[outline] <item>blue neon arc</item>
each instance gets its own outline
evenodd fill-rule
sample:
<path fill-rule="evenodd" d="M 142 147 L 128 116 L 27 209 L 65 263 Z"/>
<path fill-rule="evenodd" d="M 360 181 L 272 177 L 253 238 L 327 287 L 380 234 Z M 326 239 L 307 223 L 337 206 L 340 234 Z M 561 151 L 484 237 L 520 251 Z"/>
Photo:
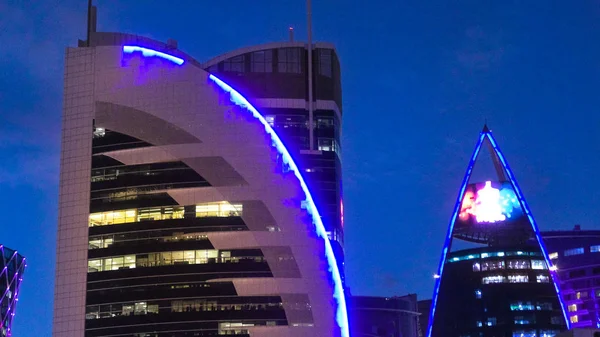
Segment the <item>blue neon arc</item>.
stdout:
<path fill-rule="evenodd" d="M 141 52 L 144 57 L 159 57 L 170 61 L 178 65 L 182 65 L 185 61 L 181 58 L 177 57 L 161 52 L 155 50 L 137 46 L 125 45 L 127 46 L 123 46 L 123 52 L 130 54 L 136 52 Z"/>
<path fill-rule="evenodd" d="M 548 266 L 562 311 L 568 329 L 570 329 L 570 322 L 568 318 L 566 305 L 562 299 L 557 272 L 552 268 L 553 264 L 549 257 L 538 227 L 527 203 L 516 180 L 514 175 L 490 130 L 486 127 L 481 133 L 470 161 L 460 189 L 448 229 L 440 262 L 437 270 L 427 332 L 427 337 L 431 337 L 436 307 L 446 258 L 452 242 L 452 235 L 456 219 L 460 210 L 460 206 L 467 186 L 470 179 L 475 162 L 479 154 L 482 145 L 486 138 L 489 140 L 495 153 L 499 159 L 513 187 L 519 201 L 524 211 L 527 216 L 535 234 L 536 239 Z"/>
<path fill-rule="evenodd" d="M 336 321 L 341 331 L 341 337 L 350 337 L 349 330 L 347 312 L 344 291 L 336 259 L 320 216 L 307 185 L 304 180 L 302 175 L 287 149 L 276 133 L 263 116 L 240 94 L 230 86 L 212 74 L 208 77 L 217 84 L 222 89 L 230 94 L 231 101 L 235 104 L 250 111 L 254 118 L 258 119 L 272 139 L 273 145 L 281 155 L 284 163 L 290 168 L 299 181 L 306 198 L 305 202 L 308 212 L 312 217 L 313 222 L 317 235 L 324 241 L 326 257 L 331 275 L 334 283 L 334 292 L 333 296 L 337 303 L 336 317 Z"/>

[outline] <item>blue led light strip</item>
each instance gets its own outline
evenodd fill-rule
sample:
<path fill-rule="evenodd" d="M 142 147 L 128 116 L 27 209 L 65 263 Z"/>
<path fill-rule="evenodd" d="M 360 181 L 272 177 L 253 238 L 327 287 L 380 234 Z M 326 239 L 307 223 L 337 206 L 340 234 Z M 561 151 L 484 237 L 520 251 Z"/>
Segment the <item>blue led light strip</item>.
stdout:
<path fill-rule="evenodd" d="M 560 290 L 560 282 L 556 270 L 554 270 L 552 262 L 550 259 L 536 222 L 518 184 L 515 177 L 504 156 L 497 144 L 490 131 L 486 134 L 505 170 L 512 184 L 523 209 L 529 220 L 535 235 L 537 241 L 540 247 L 547 264 L 557 295 L 568 330 L 572 327 L 568 318 L 567 307 L 563 300 Z"/>
<path fill-rule="evenodd" d="M 568 318 L 566 305 L 563 300 L 561 295 L 558 276 L 555 270 L 552 270 L 552 263 L 549 257 L 537 225 L 513 174 L 503 154 L 499 148 L 491 132 L 486 128 L 480 135 L 463 180 L 448 229 L 436 278 L 429 319 L 428 327 L 426 336 L 431 337 L 434 318 L 442 277 L 442 275 L 448 252 L 451 246 L 453 229 L 456 218 L 460 210 L 460 206 L 476 160 L 485 139 L 489 140 L 497 156 L 500 160 L 504 170 L 508 176 L 523 209 L 529 220 L 540 248 L 545 259 L 552 279 L 563 314 L 567 328 L 570 329 L 570 322 Z"/>
<path fill-rule="evenodd" d="M 468 184 L 472 171 L 485 137 L 485 133 L 481 133 L 470 161 L 460 189 L 448 229 L 440 262 L 436 276 L 434 289 L 427 332 L 427 337 L 431 337 L 435 311 L 437 303 L 442 276 L 447 254 L 450 248 L 452 240 L 452 234 L 455 221 L 460 209 L 461 202 L 466 188 Z"/>
<path fill-rule="evenodd" d="M 155 50 L 137 46 L 131 46 L 127 45 L 123 47 L 123 52 L 130 54 L 136 52 L 141 52 L 144 57 L 159 57 L 170 61 L 178 65 L 182 65 L 185 61 L 181 58 L 177 57 L 161 52 Z"/>
<path fill-rule="evenodd" d="M 304 180 L 298 168 L 287 149 L 276 133 L 261 114 L 240 94 L 230 86 L 212 74 L 208 77 L 217 84 L 222 89 L 230 94 L 230 100 L 235 104 L 252 112 L 253 117 L 258 119 L 272 139 L 273 145 L 281 155 L 284 163 L 292 170 L 299 181 L 306 198 L 305 202 L 308 212 L 311 216 L 318 236 L 324 240 L 326 257 L 334 284 L 334 292 L 333 296 L 337 303 L 336 317 L 336 321 L 341 331 L 341 337 L 349 337 L 348 321 L 344 291 L 336 259 L 320 216 L 307 185 Z"/>

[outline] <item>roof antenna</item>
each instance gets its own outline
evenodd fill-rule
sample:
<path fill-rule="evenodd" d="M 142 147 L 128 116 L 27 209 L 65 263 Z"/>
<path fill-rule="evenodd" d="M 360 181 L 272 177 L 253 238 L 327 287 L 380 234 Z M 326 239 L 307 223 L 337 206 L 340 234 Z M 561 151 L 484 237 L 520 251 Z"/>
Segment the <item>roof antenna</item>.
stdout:
<path fill-rule="evenodd" d="M 289 40 L 290 42 L 294 42 L 294 29 L 291 25 L 289 28 Z"/>

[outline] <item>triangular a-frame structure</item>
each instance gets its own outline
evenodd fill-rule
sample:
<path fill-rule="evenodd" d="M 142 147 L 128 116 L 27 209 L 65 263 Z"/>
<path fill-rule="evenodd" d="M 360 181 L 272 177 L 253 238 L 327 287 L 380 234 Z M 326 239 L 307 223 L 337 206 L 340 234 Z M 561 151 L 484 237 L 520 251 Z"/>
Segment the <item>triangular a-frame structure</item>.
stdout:
<path fill-rule="evenodd" d="M 537 245 L 546 264 L 547 270 L 551 277 L 549 281 L 553 284 L 556 295 L 566 326 L 570 328 L 566 308 L 560 293 L 560 286 L 556 269 L 549 257 L 536 222 L 513 173 L 506 159 L 493 136 L 491 131 L 486 124 L 480 134 L 461 185 L 449 224 L 440 262 L 435 277 L 435 286 L 430 311 L 429 322 L 426 337 L 436 337 L 441 336 L 439 331 L 434 333 L 436 322 L 436 309 L 444 276 L 444 269 L 448 262 L 459 261 L 455 256 L 452 261 L 448 261 L 453 239 L 457 239 L 485 245 L 489 247 L 502 247 L 507 245 L 522 244 Z M 492 158 L 496 179 L 474 183 L 471 180 L 476 163 L 484 146 L 489 148 Z"/>

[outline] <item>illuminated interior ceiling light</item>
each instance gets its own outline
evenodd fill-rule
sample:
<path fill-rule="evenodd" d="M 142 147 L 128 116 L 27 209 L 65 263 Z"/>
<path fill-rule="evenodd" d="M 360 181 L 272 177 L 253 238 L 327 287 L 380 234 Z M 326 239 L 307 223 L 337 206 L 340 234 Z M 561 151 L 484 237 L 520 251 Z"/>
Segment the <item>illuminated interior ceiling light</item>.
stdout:
<path fill-rule="evenodd" d="M 137 46 L 125 45 L 127 46 L 123 46 L 123 52 L 130 54 L 136 52 L 141 52 L 144 57 L 159 57 L 170 61 L 178 65 L 182 65 L 185 61 L 181 58 L 177 57 L 161 52 L 155 50 Z"/>
<path fill-rule="evenodd" d="M 326 258 L 333 281 L 334 285 L 334 292 L 333 297 L 337 303 L 336 314 L 336 321 L 341 331 L 341 337 L 349 337 L 349 332 L 348 319 L 344 291 L 338 266 L 333 250 L 320 216 L 311 194 L 305 181 L 299 169 L 281 140 L 269 123 L 243 96 L 230 86 L 212 74 L 208 77 L 218 85 L 221 89 L 230 94 L 230 100 L 235 104 L 251 112 L 253 116 L 264 126 L 266 133 L 270 135 L 273 145 L 282 157 L 283 162 L 287 165 L 297 178 L 305 195 L 306 199 L 303 203 L 311 216 L 317 235 L 324 241 Z"/>

